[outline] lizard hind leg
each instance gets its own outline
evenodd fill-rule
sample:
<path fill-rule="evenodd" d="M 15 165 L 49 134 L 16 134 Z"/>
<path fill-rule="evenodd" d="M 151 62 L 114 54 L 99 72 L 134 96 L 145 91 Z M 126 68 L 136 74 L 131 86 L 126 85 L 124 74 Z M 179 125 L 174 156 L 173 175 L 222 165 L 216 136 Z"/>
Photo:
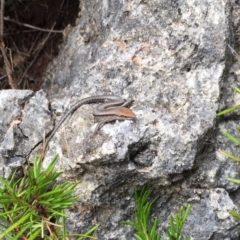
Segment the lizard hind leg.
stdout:
<path fill-rule="evenodd" d="M 109 117 L 105 117 L 99 122 L 98 122 L 96 127 L 94 133 L 95 134 L 99 131 L 104 124 L 110 122 L 117 120 L 126 120 L 126 117 L 114 116 L 107 116 Z"/>

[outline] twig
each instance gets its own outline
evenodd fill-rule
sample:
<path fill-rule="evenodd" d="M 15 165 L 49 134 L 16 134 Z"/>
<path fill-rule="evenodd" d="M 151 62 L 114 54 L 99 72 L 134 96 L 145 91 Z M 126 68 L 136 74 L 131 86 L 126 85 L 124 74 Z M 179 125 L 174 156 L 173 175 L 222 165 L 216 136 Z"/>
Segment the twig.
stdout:
<path fill-rule="evenodd" d="M 3 28 L 4 24 L 3 23 L 4 9 L 5 0 L 1 0 L 1 12 L 0 27 L 0 34 L 1 40 L 3 37 Z"/>
<path fill-rule="evenodd" d="M 12 72 L 10 63 L 7 57 L 5 50 L 5 46 L 3 41 L 1 41 L 0 46 L 1 51 L 3 56 L 4 62 L 4 63 L 6 70 L 8 78 L 9 84 L 10 85 L 12 89 L 18 89 L 18 87 L 17 83 L 13 80 L 12 76 Z"/>
<path fill-rule="evenodd" d="M 45 39 L 43 41 L 40 45 L 40 47 L 36 53 L 33 59 L 24 72 L 19 81 L 19 83 L 20 85 L 23 79 L 26 74 L 37 58 L 41 50 L 47 41 L 50 36 L 51 32 L 49 32 Z M 52 29 L 53 29 L 56 23 L 57 22 L 55 22 L 52 27 Z"/>
<path fill-rule="evenodd" d="M 1 75 L 0 80 L 3 79 L 9 75 L 6 74 L 2 76 Z"/>
<path fill-rule="evenodd" d="M 6 21 L 9 21 L 17 24 L 20 25 L 33 29 L 40 31 L 46 32 L 57 33 L 63 33 L 63 30 L 59 30 L 47 29 L 40 28 L 29 24 L 19 22 L 8 18 L 9 17 L 4 17 L 5 22 Z"/>
<path fill-rule="evenodd" d="M 19 81 L 19 85 L 21 83 L 24 77 L 30 68 L 33 64 L 34 62 L 37 58 L 41 50 L 47 41 L 53 31 L 52 30 L 56 24 L 58 16 L 59 16 L 59 12 L 58 15 L 53 25 L 52 26 L 51 30 L 41 44 L 40 48 L 37 51 L 35 55 L 33 60 L 32 61 L 28 66 L 26 70 L 24 72 Z M 61 6 L 60 5 L 60 10 L 61 10 L 63 6 L 64 0 L 63 0 Z"/>
<path fill-rule="evenodd" d="M 232 54 L 236 57 L 239 62 L 240 58 L 240 57 L 234 49 L 228 44 L 227 44 L 229 48 L 230 49 Z"/>
<path fill-rule="evenodd" d="M 5 45 L 3 40 L 4 28 L 3 20 L 4 16 L 4 8 L 5 0 L 1 0 L 1 5 L 0 28 L 0 48 L 3 56 L 4 62 L 4 63 L 6 70 L 8 78 L 9 85 L 10 85 L 12 89 L 18 89 L 18 85 L 17 84 L 12 77 L 12 70 L 11 65 L 7 57 L 5 50 Z"/>

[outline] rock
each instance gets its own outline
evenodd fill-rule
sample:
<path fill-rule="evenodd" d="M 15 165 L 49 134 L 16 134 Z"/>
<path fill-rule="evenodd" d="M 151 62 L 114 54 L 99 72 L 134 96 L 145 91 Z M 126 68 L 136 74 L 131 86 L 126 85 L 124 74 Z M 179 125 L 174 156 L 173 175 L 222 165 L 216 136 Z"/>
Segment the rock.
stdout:
<path fill-rule="evenodd" d="M 10 172 L 25 163 L 26 159 L 30 154 L 35 146 L 42 141 L 45 132 L 50 131 L 51 123 L 50 112 L 48 109 L 48 101 L 44 92 L 40 91 L 35 94 L 31 91 L 25 90 L 5 90 L 0 92 L 0 111 L 2 114 L 0 129 L 1 134 L 0 136 L 2 140 L 0 143 L 0 157 L 2 165 L 1 168 L 7 177 Z"/>
<path fill-rule="evenodd" d="M 92 1 L 83 0 L 80 4 L 79 22 L 68 36 L 61 52 L 49 68 L 44 87 L 50 99 L 52 114 L 61 115 L 73 104 L 84 97 L 103 94 L 116 94 L 135 101 L 131 108 L 137 116 L 135 121 L 124 121 L 106 124 L 96 135 L 92 135 L 95 127 L 92 115 L 92 106 L 85 106 L 77 110 L 73 115 L 55 135 L 48 147 L 44 163 L 45 167 L 57 152 L 60 156 L 55 168 L 64 171 L 62 179 L 83 179 L 76 190 L 81 198 L 78 204 L 70 211 L 69 228 L 71 232 L 78 232 L 89 228 L 92 219 L 101 225 L 97 235 L 100 240 L 117 239 L 134 239 L 132 227 L 119 224 L 134 217 L 134 207 L 133 188 L 147 184 L 159 198 L 153 208 L 154 216 L 159 216 L 161 225 L 158 230 L 166 238 L 162 229 L 167 225 L 169 214 L 177 212 L 180 206 L 191 202 L 192 209 L 184 229 L 184 234 L 198 240 L 217 239 L 236 239 L 240 234 L 238 222 L 228 215 L 228 210 L 237 208 L 237 202 L 231 200 L 239 200 L 238 186 L 227 181 L 227 177 L 232 176 L 238 166 L 218 153 L 219 148 L 239 151 L 223 137 L 220 129 L 227 124 L 235 129 L 236 122 L 216 122 L 216 111 L 226 106 L 226 100 L 231 105 L 233 100 L 226 97 L 232 96 L 230 82 L 235 83 L 235 72 L 232 67 L 233 59 L 227 43 L 234 47 L 233 35 L 237 17 L 233 22 L 234 14 L 239 17 L 238 3 L 233 1 L 200 1 L 196 0 L 180 1 L 142 1 L 138 0 L 126 1 Z M 26 139 L 20 141 L 19 147 L 15 147 L 14 130 L 7 127 L 11 120 L 6 120 L 1 132 L 2 137 L 1 146 L 12 153 L 1 158 L 12 160 L 15 152 L 24 157 L 41 141 L 43 131 L 49 132 L 51 128 L 50 114 L 47 101 L 43 92 L 39 92 L 35 96 L 31 95 L 20 124 L 22 134 Z M 37 129 L 32 128 L 37 120 Z M 61 118 L 57 116 L 56 123 Z"/>

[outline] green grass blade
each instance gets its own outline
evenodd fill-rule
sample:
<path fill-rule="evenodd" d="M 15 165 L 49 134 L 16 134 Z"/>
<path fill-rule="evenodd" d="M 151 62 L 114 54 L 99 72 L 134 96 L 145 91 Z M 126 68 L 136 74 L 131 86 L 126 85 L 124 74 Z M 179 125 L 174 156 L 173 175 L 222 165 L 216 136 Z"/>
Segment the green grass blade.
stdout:
<path fill-rule="evenodd" d="M 238 93 L 240 93 L 240 89 L 238 87 L 234 87 L 234 91 Z"/>
<path fill-rule="evenodd" d="M 142 239 L 138 234 L 134 234 L 134 237 L 138 240 L 144 240 L 146 239 Z"/>
<path fill-rule="evenodd" d="M 99 224 L 98 224 L 94 226 L 83 234 L 80 235 L 84 235 L 79 238 L 77 239 L 79 240 L 81 240 L 87 237 L 86 236 L 90 237 L 88 238 L 92 238 L 92 237 L 95 233 L 97 230 L 99 226 Z"/>
<path fill-rule="evenodd" d="M 191 206 L 192 205 L 188 204 L 183 216 L 183 222 L 185 222 L 187 218 L 187 217 L 189 214 L 191 207 Z"/>
<path fill-rule="evenodd" d="M 221 116 L 234 111 L 238 109 L 240 109 L 240 105 L 237 105 L 233 106 L 220 112 L 215 115 L 217 116 Z"/>
<path fill-rule="evenodd" d="M 19 237 L 26 231 L 26 230 L 31 228 L 32 223 L 29 223 L 24 226 L 20 228 L 22 229 L 18 232 L 18 234 L 13 237 L 16 239 L 23 239 Z"/>
<path fill-rule="evenodd" d="M 229 210 L 229 214 L 231 214 L 231 215 L 239 220 L 240 220 L 240 214 L 239 214 L 236 212 L 232 210 Z"/>
<path fill-rule="evenodd" d="M 230 178 L 228 178 L 228 181 L 238 184 L 240 184 L 240 179 Z"/>
<path fill-rule="evenodd" d="M 0 234 L 0 238 L 2 238 L 7 234 L 13 230 L 13 229 L 17 227 L 27 219 L 30 217 L 30 213 L 28 213 L 23 216 L 23 217 L 13 224 L 8 228 Z"/>
<path fill-rule="evenodd" d="M 226 130 L 223 130 L 222 133 L 230 140 L 234 143 L 240 146 L 240 140 L 234 136 Z"/>
<path fill-rule="evenodd" d="M 240 158 L 225 151 L 221 150 L 219 150 L 220 153 L 225 156 L 230 158 L 235 161 L 240 161 Z"/>
<path fill-rule="evenodd" d="M 28 237 L 28 240 L 34 240 L 38 237 L 39 237 L 41 232 L 41 228 L 40 228 L 38 229 L 37 229 L 32 233 L 30 237 Z"/>

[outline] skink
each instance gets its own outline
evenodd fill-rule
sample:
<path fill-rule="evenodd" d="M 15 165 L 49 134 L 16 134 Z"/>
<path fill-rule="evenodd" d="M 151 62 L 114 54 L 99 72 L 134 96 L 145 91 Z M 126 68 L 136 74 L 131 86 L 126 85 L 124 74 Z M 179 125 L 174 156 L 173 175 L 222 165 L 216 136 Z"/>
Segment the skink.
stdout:
<path fill-rule="evenodd" d="M 113 96 L 103 95 L 97 95 L 99 96 L 94 96 L 85 98 L 81 100 L 71 107 L 63 116 L 55 127 L 51 134 L 49 136 L 45 144 L 44 151 L 44 153 L 50 141 L 59 128 L 68 117 L 74 113 L 77 109 L 83 105 L 92 103 L 96 103 L 101 102 L 93 111 L 93 115 L 96 116 L 107 116 L 107 118 L 99 123 L 96 128 L 95 132 L 103 125 L 107 122 L 118 120 L 134 119 L 135 115 L 132 110 L 126 107 L 130 102 L 125 100 L 119 96 L 111 95 Z"/>

